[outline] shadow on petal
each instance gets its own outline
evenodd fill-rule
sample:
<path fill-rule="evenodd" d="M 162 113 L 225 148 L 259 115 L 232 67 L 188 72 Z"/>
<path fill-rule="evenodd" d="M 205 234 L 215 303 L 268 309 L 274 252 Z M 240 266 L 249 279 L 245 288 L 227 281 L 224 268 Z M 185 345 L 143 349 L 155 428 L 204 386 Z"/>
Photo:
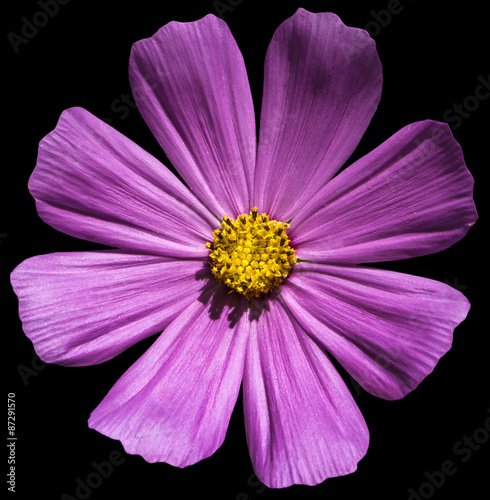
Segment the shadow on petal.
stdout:
<path fill-rule="evenodd" d="M 258 321 L 264 311 L 270 311 L 269 301 L 277 299 L 280 293 L 280 289 L 276 289 L 265 295 L 249 301 L 243 296 L 229 289 L 224 285 L 217 282 L 210 270 L 208 263 L 204 263 L 203 268 L 195 273 L 195 280 L 205 281 L 198 299 L 201 303 L 209 305 L 209 315 L 211 319 L 215 320 L 219 319 L 226 309 L 228 315 L 229 327 L 233 328 L 244 314 L 248 311 L 250 321 Z"/>

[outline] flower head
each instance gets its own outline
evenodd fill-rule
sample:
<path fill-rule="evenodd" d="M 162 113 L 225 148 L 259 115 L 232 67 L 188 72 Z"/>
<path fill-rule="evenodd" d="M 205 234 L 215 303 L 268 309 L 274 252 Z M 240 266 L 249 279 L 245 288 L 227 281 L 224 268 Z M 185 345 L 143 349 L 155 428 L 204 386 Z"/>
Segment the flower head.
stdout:
<path fill-rule="evenodd" d="M 130 81 L 139 110 L 186 185 L 182 184 L 164 165 L 116 131 L 81 108 L 66 109 L 53 132 L 41 140 L 37 164 L 28 184 L 40 216 L 50 225 L 70 235 L 111 246 L 113 250 L 42 255 L 24 261 L 11 273 L 24 329 L 42 360 L 75 367 L 105 362 L 142 339 L 165 330 L 142 357 L 121 377 L 91 415 L 88 426 L 123 443 L 126 452 L 184 467 L 210 456 L 221 445 L 242 383 L 247 441 L 256 475 L 270 487 L 315 483 L 354 471 L 368 448 L 369 434 L 362 415 L 328 355 L 333 355 L 353 378 L 370 393 L 386 399 L 399 399 L 417 387 L 451 346 L 453 330 L 465 317 L 470 305 L 462 294 L 441 282 L 358 265 L 436 253 L 462 238 L 477 218 L 472 198 L 473 181 L 448 125 L 428 120 L 406 126 L 370 153 L 337 174 L 356 147 L 378 106 L 383 76 L 373 40 L 363 30 L 346 27 L 334 13 L 313 14 L 301 9 L 278 28 L 267 51 L 259 139 L 257 145 L 253 104 L 243 58 L 225 22 L 211 15 L 192 23 L 168 23 L 152 37 L 135 43 L 130 58 Z"/>
<path fill-rule="evenodd" d="M 289 273 L 293 264 L 297 261 L 294 250 L 288 245 L 290 241 L 286 233 L 289 224 L 272 220 L 265 214 L 260 214 L 255 206 L 250 213 L 240 215 L 236 221 L 225 216 L 219 229 L 213 231 L 214 241 L 205 245 L 211 250 L 211 269 L 213 274 L 218 281 L 251 300 L 279 286 Z"/>

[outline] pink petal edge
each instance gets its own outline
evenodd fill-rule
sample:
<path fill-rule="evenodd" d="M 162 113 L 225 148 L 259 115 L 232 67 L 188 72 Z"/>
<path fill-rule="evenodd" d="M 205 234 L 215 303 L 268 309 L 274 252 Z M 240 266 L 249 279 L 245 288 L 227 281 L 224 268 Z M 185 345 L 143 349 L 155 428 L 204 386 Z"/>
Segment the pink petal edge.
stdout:
<path fill-rule="evenodd" d="M 36 352 L 43 361 L 69 366 L 83 366 L 101 363 L 112 358 L 141 340 L 161 331 L 191 303 L 198 300 L 204 284 L 204 261 L 167 261 L 161 257 L 134 255 L 119 251 L 58 253 L 36 256 L 24 261 L 12 272 L 11 283 L 19 299 L 19 314 L 25 334 L 33 342 Z M 206 268 L 205 277 L 212 277 Z"/>
<path fill-rule="evenodd" d="M 460 146 L 454 139 L 447 124 L 427 120 L 404 127 L 377 148 L 340 173 L 306 204 L 291 224 L 290 234 L 299 258 L 313 262 L 353 264 L 395 260 L 435 253 L 447 248 L 462 238 L 478 218 L 473 199 L 473 178 L 466 167 Z"/>
<path fill-rule="evenodd" d="M 352 267 L 301 262 L 296 266 L 282 290 L 281 296 L 290 311 L 306 332 L 338 360 L 347 371 L 362 387 L 375 396 L 389 400 L 400 399 L 418 386 L 427 375 L 431 373 L 440 359 L 451 347 L 454 328 L 466 318 L 470 305 L 464 295 L 447 285 L 430 279 L 389 271 L 364 267 Z"/>
<path fill-rule="evenodd" d="M 264 88 L 262 104 L 255 184 L 255 204 L 273 218 L 288 220 L 295 216 L 304 204 L 340 169 L 356 147 L 370 122 L 381 96 L 382 72 L 374 41 L 366 31 L 345 26 L 334 13 L 312 13 L 299 8 L 296 13 L 281 24 L 274 34 L 266 55 Z"/>
<path fill-rule="evenodd" d="M 205 244 L 217 223 L 216 219 L 166 167 L 123 135 L 82 108 L 71 108 L 63 112 L 55 129 L 40 142 L 37 164 L 29 181 L 29 189 L 35 200 L 40 217 L 56 229 L 69 235 L 141 254 L 149 254 L 179 258 L 207 258 L 208 254 Z"/>
<path fill-rule="evenodd" d="M 141 455 L 147 462 L 166 462 L 174 466 L 183 467 L 193 464 L 213 454 L 222 444 L 239 391 L 242 379 L 244 359 L 248 340 L 248 322 L 244 313 L 244 301 L 227 294 L 225 289 L 212 284 L 202 298 L 189 306 L 172 323 L 150 348 L 118 381 L 90 416 L 89 427 L 111 438 L 120 440 L 127 453 Z M 213 309 L 213 304 L 220 304 L 220 310 Z"/>
<path fill-rule="evenodd" d="M 250 209 L 256 150 L 256 134 L 254 108 L 243 57 L 226 23 L 212 14 L 197 21 L 186 23 L 172 22 L 164 26 L 150 38 L 138 41 L 133 45 L 129 66 L 131 87 L 140 112 L 173 165 L 196 196 L 219 218 L 226 214 L 233 217 Z"/>
<path fill-rule="evenodd" d="M 269 300 L 269 308 L 262 312 L 259 324 L 253 321 L 245 366 L 243 389 L 246 436 L 255 472 L 262 482 L 272 488 L 281 488 L 296 484 L 317 484 L 328 478 L 351 473 L 356 470 L 358 461 L 366 454 L 369 440 L 369 433 L 363 417 L 344 383 L 324 352 L 309 338 L 283 305 L 282 301 Z"/>

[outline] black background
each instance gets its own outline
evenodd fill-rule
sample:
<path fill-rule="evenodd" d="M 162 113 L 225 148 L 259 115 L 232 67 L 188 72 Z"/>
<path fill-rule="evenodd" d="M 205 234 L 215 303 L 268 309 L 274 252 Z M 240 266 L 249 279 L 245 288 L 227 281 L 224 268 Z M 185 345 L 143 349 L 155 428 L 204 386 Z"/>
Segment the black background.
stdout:
<path fill-rule="evenodd" d="M 331 479 L 315 487 L 297 486 L 281 490 L 266 489 L 254 476 L 245 440 L 241 395 L 223 445 L 211 458 L 182 470 L 166 464 L 147 464 L 141 457 L 126 455 L 119 443 L 88 429 L 86 422 L 90 414 L 120 376 L 154 342 L 154 336 L 102 365 L 77 369 L 44 364 L 34 356 L 31 342 L 24 336 L 17 314 L 17 300 L 9 285 L 9 272 L 25 258 L 49 252 L 91 250 L 103 247 L 63 235 L 39 220 L 26 185 L 35 164 L 39 140 L 53 129 L 63 109 L 80 105 L 111 124 L 169 166 L 167 160 L 136 110 L 121 102 L 130 95 L 127 69 L 130 47 L 134 41 L 151 36 L 159 27 L 173 20 L 192 21 L 217 11 L 212 1 L 139 1 L 135 2 L 70 0 L 15 52 L 7 33 L 21 34 L 25 19 L 32 20 L 41 7 L 37 1 L 10 2 L 3 6 L 6 70 L 4 74 L 3 116 L 6 159 L 2 169 L 2 199 L 8 202 L 2 216 L 2 288 L 8 295 L 2 302 L 2 335 L 7 341 L 4 353 L 8 377 L 7 392 L 15 392 L 17 437 L 16 448 L 16 498 L 61 498 L 64 493 L 76 498 L 77 480 L 85 481 L 94 470 L 92 463 L 106 461 L 114 450 L 122 452 L 122 463 L 87 498 L 209 498 L 233 500 L 291 498 L 348 498 L 409 499 L 409 487 L 417 491 L 447 459 L 454 463 L 453 474 L 437 487 L 422 487 L 422 499 L 487 498 L 481 488 L 487 481 L 482 471 L 488 467 L 488 441 L 470 453 L 460 454 L 458 442 L 482 428 L 489 416 L 488 379 L 488 327 L 480 322 L 489 305 L 484 268 L 485 183 L 483 176 L 488 166 L 488 100 L 472 100 L 480 80 L 489 76 L 487 29 L 480 2 L 457 3 L 401 0 L 390 20 L 380 11 L 395 7 L 393 0 L 356 2 L 346 1 L 259 2 L 251 0 L 223 0 L 222 4 L 235 4 L 223 13 L 245 57 L 257 111 L 260 107 L 265 50 L 276 27 L 300 6 L 314 12 L 333 11 L 349 26 L 368 27 L 375 39 L 384 70 L 384 91 L 379 109 L 352 159 L 362 156 L 406 124 L 427 118 L 442 121 L 455 113 L 447 111 L 457 104 L 469 103 L 475 107 L 456 123 L 453 118 L 453 133 L 463 149 L 468 168 L 475 178 L 475 200 L 481 219 L 463 240 L 440 254 L 379 266 L 447 282 L 463 291 L 473 305 L 466 321 L 456 329 L 453 347 L 418 389 L 401 400 L 388 403 L 348 384 L 369 425 L 371 440 L 369 451 L 353 475 Z"/>

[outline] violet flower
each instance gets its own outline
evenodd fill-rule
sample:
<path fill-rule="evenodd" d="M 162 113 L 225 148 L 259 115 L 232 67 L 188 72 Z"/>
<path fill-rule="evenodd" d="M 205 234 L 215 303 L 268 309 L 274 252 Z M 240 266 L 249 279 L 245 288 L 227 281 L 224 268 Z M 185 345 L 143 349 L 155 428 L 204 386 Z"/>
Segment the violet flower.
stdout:
<path fill-rule="evenodd" d="M 28 184 L 42 219 L 65 234 L 114 247 L 110 250 L 35 256 L 21 263 L 12 273 L 12 284 L 18 296 L 23 327 L 42 361 L 70 366 L 93 365 L 110 359 L 140 340 L 164 330 L 145 354 L 121 377 L 90 417 L 89 427 L 120 441 L 128 453 L 183 468 L 213 454 L 223 441 L 242 382 L 247 441 L 256 475 L 269 487 L 319 483 L 327 478 L 352 473 L 368 448 L 368 428 L 355 402 L 327 355 L 332 355 L 365 390 L 383 399 L 399 399 L 417 387 L 451 346 L 453 329 L 465 318 L 470 306 L 461 293 L 444 284 L 423 278 L 358 265 L 414 257 L 443 250 L 462 238 L 478 217 L 472 199 L 473 180 L 465 166 L 463 156 L 447 125 L 427 120 L 406 126 L 366 156 L 336 175 L 355 149 L 376 110 L 381 93 L 382 71 L 373 40 L 361 29 L 347 27 L 332 13 L 313 14 L 301 9 L 276 30 L 267 52 L 259 140 L 257 145 L 253 103 L 243 59 L 226 23 L 212 15 L 191 23 L 170 22 L 150 38 L 135 43 L 130 57 L 130 78 L 134 97 L 146 122 L 187 185 L 182 184 L 164 165 L 83 108 L 65 110 L 54 130 L 40 142 L 38 162 Z"/>

